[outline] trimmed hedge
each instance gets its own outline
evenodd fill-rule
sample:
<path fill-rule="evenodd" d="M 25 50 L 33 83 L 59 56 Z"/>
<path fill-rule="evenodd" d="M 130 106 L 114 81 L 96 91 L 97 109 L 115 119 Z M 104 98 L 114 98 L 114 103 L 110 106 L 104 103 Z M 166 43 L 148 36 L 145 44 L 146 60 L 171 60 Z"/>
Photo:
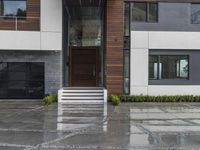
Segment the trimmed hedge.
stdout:
<path fill-rule="evenodd" d="M 58 96 L 53 94 L 49 94 L 51 95 L 47 95 L 47 96 L 43 98 L 43 105 L 46 105 L 47 106 L 53 103 L 59 102 L 58 101 Z"/>
<path fill-rule="evenodd" d="M 180 95 L 174 96 L 151 96 L 145 95 L 147 96 L 143 95 L 134 95 L 130 96 L 126 95 L 116 96 L 115 94 L 115 97 L 118 97 L 121 103 L 122 102 L 200 102 L 200 96 L 187 95 L 181 96 Z M 108 100 L 113 103 L 114 102 L 117 100 L 113 99 L 113 95 L 108 97 Z"/>
<path fill-rule="evenodd" d="M 119 105 L 121 101 L 119 96 L 113 95 L 112 94 L 109 98 L 114 106 L 118 106 Z"/>

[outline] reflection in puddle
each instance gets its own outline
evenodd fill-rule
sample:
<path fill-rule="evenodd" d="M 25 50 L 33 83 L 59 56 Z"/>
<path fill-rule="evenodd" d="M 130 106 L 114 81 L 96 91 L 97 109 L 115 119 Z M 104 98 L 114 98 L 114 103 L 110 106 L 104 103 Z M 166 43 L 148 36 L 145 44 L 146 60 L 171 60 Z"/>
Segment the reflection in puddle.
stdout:
<path fill-rule="evenodd" d="M 25 149 L 27 145 L 31 147 L 42 144 L 43 150 L 56 149 L 99 149 L 103 150 L 108 149 L 131 150 L 200 150 L 200 111 L 200 107 L 198 104 L 186 106 L 186 105 L 179 104 L 176 106 L 170 107 L 155 104 L 155 106 L 150 106 L 146 104 L 141 105 L 132 103 L 130 104 L 121 104 L 118 108 L 110 105 L 93 105 L 89 104 L 85 105 L 81 104 L 58 104 L 58 110 L 56 105 L 51 105 L 47 107 L 40 107 L 36 102 L 35 106 L 31 103 L 21 103 L 15 104 L 6 102 L 1 104 L 0 114 L 1 119 L 0 128 L 0 149 L 8 149 L 20 146 L 24 146 Z"/>
<path fill-rule="evenodd" d="M 102 129 L 105 133 L 107 130 L 107 120 L 106 122 L 107 114 L 107 105 L 105 104 L 73 104 L 59 103 L 58 106 L 57 126 L 57 130 L 64 131 L 70 131 L 79 130 L 90 127 L 100 123 L 103 123 Z"/>
<path fill-rule="evenodd" d="M 200 109 L 188 107 L 177 106 L 169 107 L 165 106 L 165 107 L 160 106 L 154 107 L 148 107 L 144 108 L 135 106 L 130 109 L 131 130 L 130 139 L 130 145 L 134 147 L 141 146 L 145 148 L 153 146 L 166 148 L 175 147 L 180 148 L 178 147 L 187 148 L 188 146 L 191 148 L 195 146 L 200 148 L 200 113 Z"/>

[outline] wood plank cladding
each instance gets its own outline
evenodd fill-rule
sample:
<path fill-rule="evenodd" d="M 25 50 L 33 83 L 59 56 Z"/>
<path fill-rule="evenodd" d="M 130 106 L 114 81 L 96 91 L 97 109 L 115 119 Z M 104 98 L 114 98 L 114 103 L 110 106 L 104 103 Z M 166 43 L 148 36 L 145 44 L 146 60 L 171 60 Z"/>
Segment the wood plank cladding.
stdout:
<path fill-rule="evenodd" d="M 16 21 L 15 19 L 5 19 L 1 18 L 0 21 L 0 30 L 12 30 L 29 31 L 40 31 L 40 0 L 27 0 L 27 12 L 26 19 L 20 19 Z M 0 14 L 1 16 L 3 15 L 1 14 Z M 2 4 L 1 2 L 0 5 Z"/>
<path fill-rule="evenodd" d="M 123 9 L 124 1 L 122 0 L 107 0 L 107 7 L 106 14 L 107 12 L 106 23 L 106 83 L 109 94 L 123 94 Z"/>
<path fill-rule="evenodd" d="M 124 1 L 131 2 L 131 1 L 134 2 L 134 1 L 137 2 L 165 2 L 178 3 L 200 3 L 200 0 L 126 0 Z"/>

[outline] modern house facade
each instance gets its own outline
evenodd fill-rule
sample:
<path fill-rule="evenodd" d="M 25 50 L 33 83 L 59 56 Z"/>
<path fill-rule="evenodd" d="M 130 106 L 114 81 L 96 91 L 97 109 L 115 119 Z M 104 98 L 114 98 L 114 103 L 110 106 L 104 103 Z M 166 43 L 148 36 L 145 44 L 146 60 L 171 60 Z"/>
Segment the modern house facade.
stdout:
<path fill-rule="evenodd" d="M 23 98 L 38 99 L 44 97 L 44 94 L 55 93 L 64 87 L 102 87 L 108 90 L 108 94 L 159 95 L 200 95 L 200 66 L 199 62 L 200 54 L 200 4 L 199 0 L 105 0 L 0 0 L 0 98 L 12 99 L 13 98 Z"/>

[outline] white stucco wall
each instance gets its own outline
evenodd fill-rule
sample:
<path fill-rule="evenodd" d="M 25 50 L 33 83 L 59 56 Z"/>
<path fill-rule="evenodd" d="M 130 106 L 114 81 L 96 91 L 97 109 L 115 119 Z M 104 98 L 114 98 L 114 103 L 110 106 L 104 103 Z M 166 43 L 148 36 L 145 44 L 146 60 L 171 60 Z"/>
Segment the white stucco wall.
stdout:
<path fill-rule="evenodd" d="M 169 49 L 174 50 L 174 49 L 179 50 L 200 50 L 200 41 L 199 43 L 200 36 L 200 32 L 157 32 L 149 31 L 151 32 L 145 31 L 132 31 L 131 34 L 131 90 L 131 94 L 134 95 L 141 95 L 139 94 L 148 95 L 200 95 L 200 84 L 199 86 L 187 85 L 149 85 L 148 82 L 148 67 L 149 49 L 157 50 L 166 50 L 164 49 L 171 50 Z"/>
<path fill-rule="evenodd" d="M 0 30 L 0 38 L 1 42 L 0 46 L 0 50 L 49 50 L 47 51 L 55 50 L 57 51 L 62 50 L 62 0 L 41 0 L 41 20 L 40 24 L 41 26 L 41 30 L 39 31 L 8 31 Z"/>
<path fill-rule="evenodd" d="M 41 31 L 44 32 L 62 32 L 62 0 L 41 0 Z"/>

